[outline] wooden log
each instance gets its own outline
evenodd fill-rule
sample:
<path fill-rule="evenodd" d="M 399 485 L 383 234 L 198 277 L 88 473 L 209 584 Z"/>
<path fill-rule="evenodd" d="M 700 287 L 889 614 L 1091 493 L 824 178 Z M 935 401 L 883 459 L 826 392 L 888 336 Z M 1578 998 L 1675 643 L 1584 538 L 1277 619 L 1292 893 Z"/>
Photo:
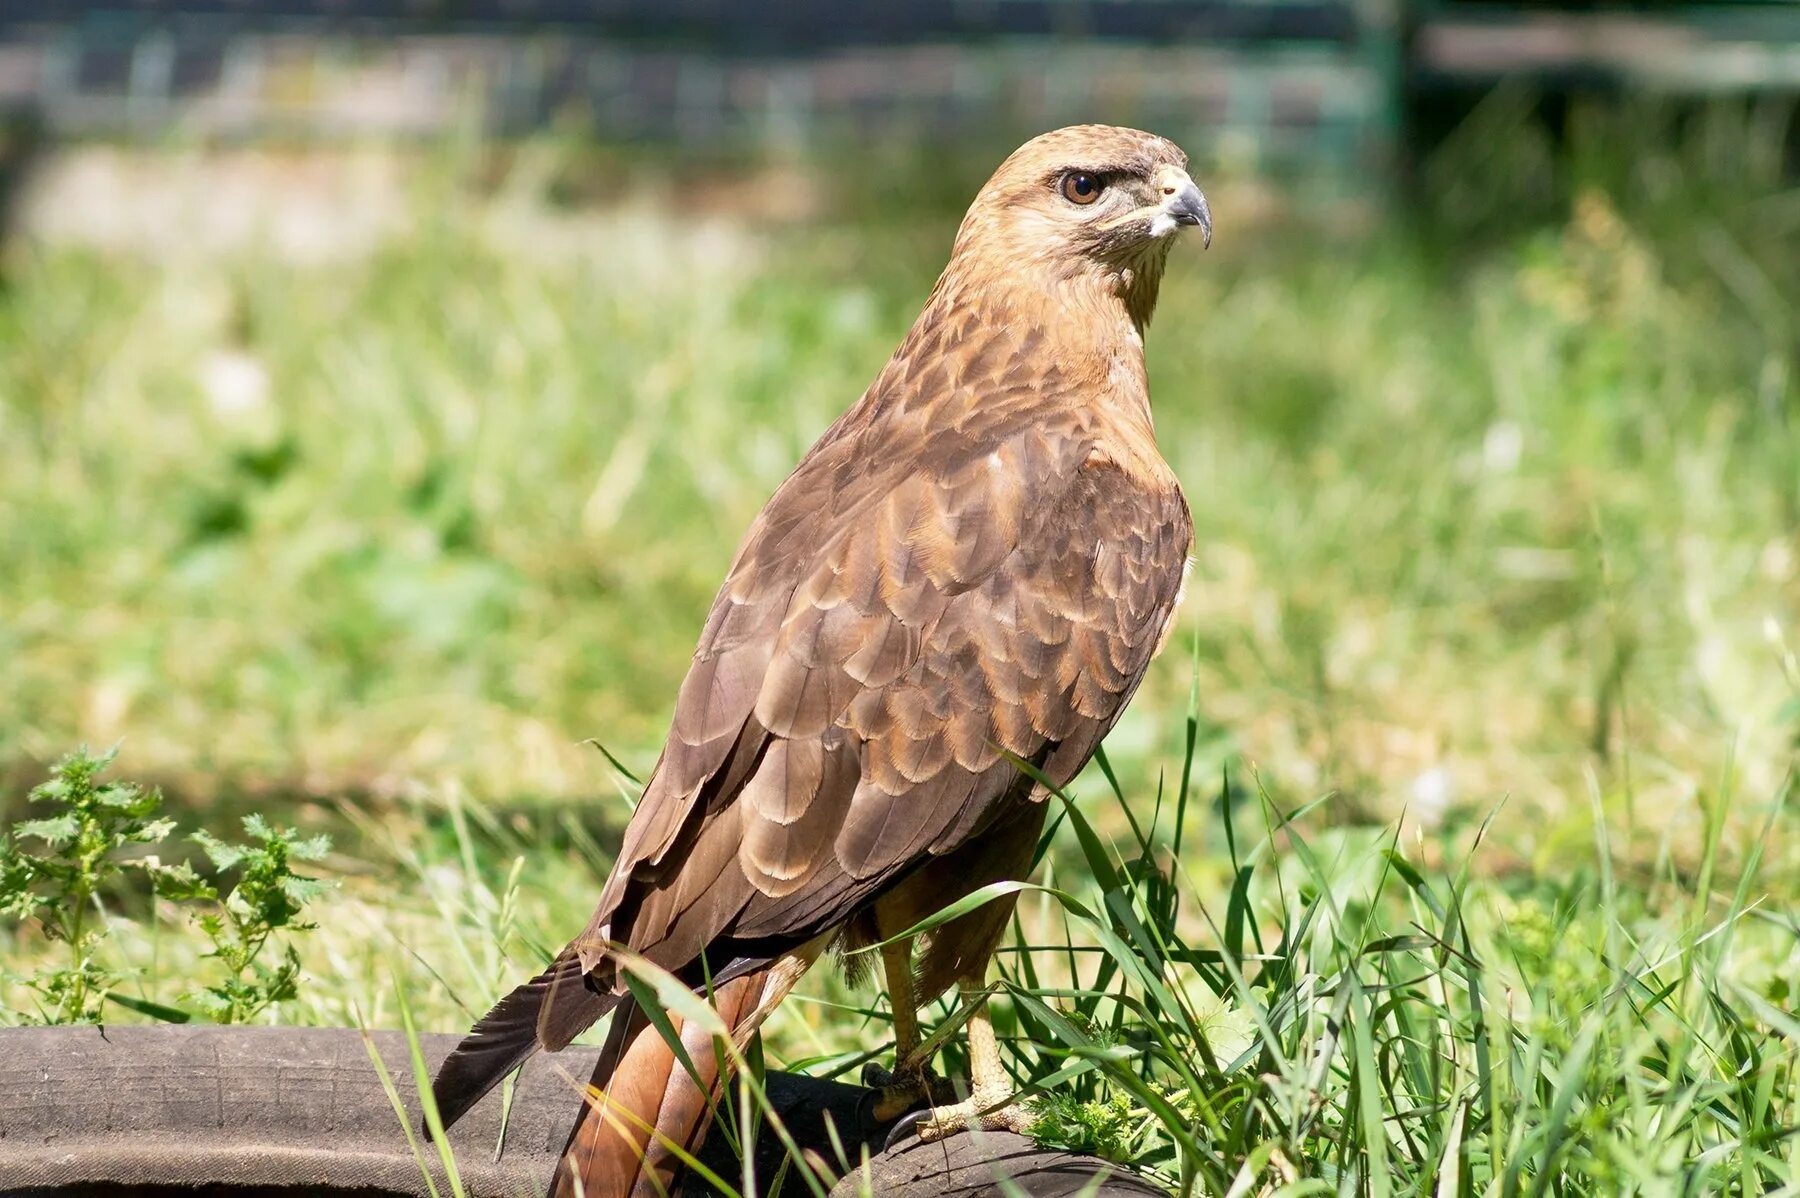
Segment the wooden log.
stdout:
<path fill-rule="evenodd" d="M 420 1196 L 448 1192 L 446 1171 L 432 1143 L 407 1131 L 418 1126 L 420 1108 L 409 1046 L 401 1033 L 322 1028 L 186 1026 L 17 1028 L 0 1030 L 0 1193 L 56 1196 L 202 1192 L 215 1195 L 342 1194 Z M 1115 1170 L 1099 1161 L 1040 1151 L 1016 1135 L 960 1136 L 929 1146 L 910 1138 L 883 1152 L 889 1129 L 868 1119 L 868 1090 L 831 1081 L 778 1073 L 765 1079 L 773 1109 L 799 1145 L 835 1167 L 840 1143 L 850 1164 L 869 1162 L 833 1190 L 833 1198 L 867 1194 L 923 1198 L 1000 1198 L 996 1175 L 1011 1176 L 1026 1195 L 1136 1195 L 1159 1193 L 1136 1178 L 1114 1176 L 1092 1190 L 1093 1179 Z M 473 1197 L 543 1194 L 574 1117 L 597 1050 L 573 1048 L 533 1058 L 520 1073 L 508 1109 L 497 1094 L 479 1105 L 449 1133 L 460 1181 Z M 715 1129 L 700 1158 L 734 1187 L 745 1174 L 730 1137 Z M 778 1137 L 764 1133 L 755 1146 L 754 1175 L 764 1186 L 777 1175 L 786 1152 Z M 430 1072 L 460 1037 L 426 1034 L 419 1044 Z M 368 1051 L 374 1045 L 405 1111 L 397 1113 Z M 715 1191 L 691 1180 L 683 1192 L 694 1197 Z"/>

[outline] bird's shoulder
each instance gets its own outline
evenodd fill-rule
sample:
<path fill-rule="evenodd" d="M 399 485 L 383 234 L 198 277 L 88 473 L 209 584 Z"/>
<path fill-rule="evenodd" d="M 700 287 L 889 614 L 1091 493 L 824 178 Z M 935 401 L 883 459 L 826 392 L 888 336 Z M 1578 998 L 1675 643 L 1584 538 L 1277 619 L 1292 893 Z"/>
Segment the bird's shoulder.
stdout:
<path fill-rule="evenodd" d="M 921 584 L 948 596 L 976 585 L 1020 547 L 1080 527 L 1101 534 L 1105 524 L 1167 525 L 1173 533 L 1191 528 L 1186 505 L 1174 476 L 1162 459 L 1076 414 L 1058 413 L 1055 418 L 933 430 L 880 429 L 821 448 L 779 488 L 749 529 L 719 593 L 714 616 L 773 603 L 783 608 L 812 582 L 866 605 L 876 588 L 887 601 Z M 710 630 L 701 643 L 703 653 L 717 639 Z M 913 622 L 902 601 L 895 613 Z"/>

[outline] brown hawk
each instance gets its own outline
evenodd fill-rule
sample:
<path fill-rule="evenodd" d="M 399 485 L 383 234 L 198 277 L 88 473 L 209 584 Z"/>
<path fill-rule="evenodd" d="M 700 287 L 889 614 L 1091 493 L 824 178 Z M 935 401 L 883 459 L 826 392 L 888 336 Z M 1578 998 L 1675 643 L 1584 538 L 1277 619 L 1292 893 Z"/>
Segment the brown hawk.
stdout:
<path fill-rule="evenodd" d="M 693 1078 L 631 999 L 616 954 L 627 949 L 706 993 L 741 1043 L 826 947 L 886 940 L 982 885 L 1024 876 L 1046 818 L 1045 794 L 1013 757 L 1060 786 L 1074 778 L 1123 711 L 1172 621 L 1192 536 L 1188 507 L 1154 440 L 1142 343 L 1174 233 L 1192 225 L 1210 241 L 1211 215 L 1175 144 L 1137 130 L 1081 125 L 1041 135 L 1010 155 L 974 200 L 923 312 L 865 395 L 824 433 L 752 524 L 710 612 L 677 702 L 672 727 L 590 924 L 543 973 L 501 1000 L 446 1061 L 433 1086 L 446 1125 L 537 1049 L 555 1050 L 616 1008 L 589 1102 L 569 1141 L 553 1190 L 606 1196 L 660 1193 L 709 1121 L 717 1058 L 694 1027 L 685 1031 Z M 936 929 L 915 964 L 910 944 L 883 947 L 902 1077 L 918 1078 L 916 1005 L 956 983 L 970 1002 L 971 1100 L 934 1113 L 923 1134 L 1019 1123 L 980 1002 L 984 973 L 1012 909 L 996 900 Z"/>

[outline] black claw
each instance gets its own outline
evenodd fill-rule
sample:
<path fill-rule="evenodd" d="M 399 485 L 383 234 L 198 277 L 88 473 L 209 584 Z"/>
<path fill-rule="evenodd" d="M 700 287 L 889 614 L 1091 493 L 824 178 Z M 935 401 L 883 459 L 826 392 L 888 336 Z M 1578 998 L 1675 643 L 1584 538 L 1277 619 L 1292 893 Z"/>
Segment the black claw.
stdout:
<path fill-rule="evenodd" d="M 930 1114 L 930 1109 L 921 1109 L 902 1115 L 889 1132 L 883 1147 L 884 1152 L 893 1150 L 896 1146 L 908 1139 L 919 1136 L 919 1126 Z"/>

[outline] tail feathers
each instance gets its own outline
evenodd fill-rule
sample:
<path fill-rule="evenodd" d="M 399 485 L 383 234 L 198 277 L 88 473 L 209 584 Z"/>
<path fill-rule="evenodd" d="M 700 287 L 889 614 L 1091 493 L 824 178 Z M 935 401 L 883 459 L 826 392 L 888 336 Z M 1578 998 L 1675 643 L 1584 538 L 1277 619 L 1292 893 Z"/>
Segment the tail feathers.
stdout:
<path fill-rule="evenodd" d="M 698 1075 L 691 1075 L 670 1046 L 631 1001 L 616 1015 L 590 1084 L 588 1100 L 570 1135 L 550 1191 L 551 1198 L 654 1198 L 671 1193 L 684 1156 L 695 1153 L 711 1122 L 721 1080 L 721 1058 L 704 1030 L 686 1025 L 671 1013 L 669 1019 Z M 809 965 L 812 957 L 790 957 L 714 986 L 711 1002 L 740 1047 Z"/>
<path fill-rule="evenodd" d="M 579 956 L 566 950 L 544 971 L 503 998 L 478 1023 L 445 1060 L 433 1082 L 433 1094 L 444 1127 L 450 1127 L 498 1083 L 540 1048 L 557 1051 L 617 1004 L 618 996 L 587 989 Z"/>

